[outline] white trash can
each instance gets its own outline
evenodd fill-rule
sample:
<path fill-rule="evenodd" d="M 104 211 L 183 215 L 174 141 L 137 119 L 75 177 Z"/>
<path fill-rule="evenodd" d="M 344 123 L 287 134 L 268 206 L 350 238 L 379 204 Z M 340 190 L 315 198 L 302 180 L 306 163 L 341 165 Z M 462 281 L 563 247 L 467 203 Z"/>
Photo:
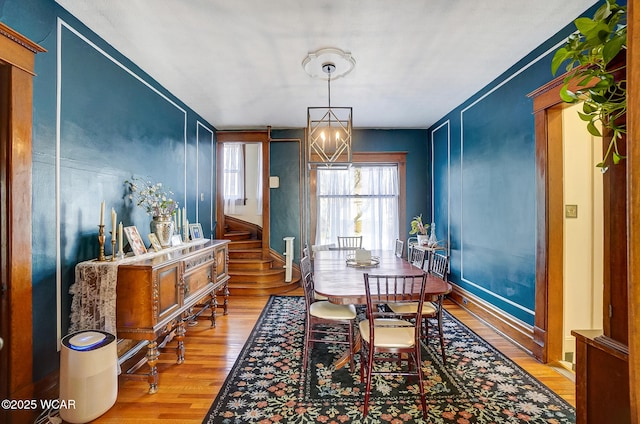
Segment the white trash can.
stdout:
<path fill-rule="evenodd" d="M 115 336 L 107 332 L 96 330 L 88 330 L 70 334 L 64 337 L 61 342 L 60 365 L 60 417 L 65 421 L 71 423 L 85 423 L 93 420 L 103 414 L 113 406 L 117 398 L 118 384 L 117 342 Z"/>

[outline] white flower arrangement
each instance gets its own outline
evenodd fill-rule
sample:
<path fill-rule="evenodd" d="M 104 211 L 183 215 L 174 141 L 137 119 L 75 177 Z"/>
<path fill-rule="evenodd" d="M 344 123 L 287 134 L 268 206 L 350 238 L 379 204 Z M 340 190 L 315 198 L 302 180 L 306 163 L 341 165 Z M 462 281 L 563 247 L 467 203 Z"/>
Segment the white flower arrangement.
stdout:
<path fill-rule="evenodd" d="M 165 190 L 162 183 L 154 183 L 137 178 L 133 178 L 130 180 L 124 180 L 130 192 L 128 197 L 137 204 L 136 205 L 143 208 L 147 214 L 151 216 L 172 215 L 178 207 L 178 203 L 170 197 L 175 193 L 169 190 Z"/>

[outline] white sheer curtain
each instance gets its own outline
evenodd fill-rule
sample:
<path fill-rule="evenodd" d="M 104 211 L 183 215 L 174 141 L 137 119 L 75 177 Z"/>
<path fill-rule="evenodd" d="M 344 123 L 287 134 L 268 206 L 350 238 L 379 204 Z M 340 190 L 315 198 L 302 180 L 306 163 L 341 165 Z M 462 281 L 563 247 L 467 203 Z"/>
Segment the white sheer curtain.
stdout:
<path fill-rule="evenodd" d="M 223 145 L 224 165 L 224 184 L 223 188 L 224 208 L 224 212 L 228 214 L 234 214 L 236 211 L 236 205 L 241 204 L 244 200 L 244 164 L 243 143 L 228 143 Z"/>
<path fill-rule="evenodd" d="M 317 223 L 315 244 L 322 245 L 337 243 L 337 236 L 363 235 L 363 248 L 378 250 L 392 249 L 398 233 L 398 181 L 397 166 L 354 165 L 348 169 L 317 169 Z"/>
<path fill-rule="evenodd" d="M 262 153 L 262 147 L 263 146 L 259 145 L 257 151 L 257 163 L 258 165 L 256 181 L 256 201 L 257 199 L 256 215 L 262 215 L 263 203 L 263 185 L 262 176 L 263 172 Z"/>

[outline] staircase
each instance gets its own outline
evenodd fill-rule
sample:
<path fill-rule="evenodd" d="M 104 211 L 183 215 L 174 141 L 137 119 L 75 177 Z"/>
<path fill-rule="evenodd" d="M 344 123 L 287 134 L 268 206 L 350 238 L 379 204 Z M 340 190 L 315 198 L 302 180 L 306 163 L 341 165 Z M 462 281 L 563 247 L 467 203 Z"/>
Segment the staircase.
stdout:
<path fill-rule="evenodd" d="M 229 283 L 229 290 L 231 295 L 265 296 L 285 293 L 299 287 L 300 274 L 298 268 L 294 267 L 291 282 L 285 282 L 284 257 L 270 250 L 268 257 L 263 257 L 261 231 L 249 228 L 240 228 L 251 224 L 225 217 L 225 230 L 224 239 L 230 240 L 228 270 L 230 278 Z"/>

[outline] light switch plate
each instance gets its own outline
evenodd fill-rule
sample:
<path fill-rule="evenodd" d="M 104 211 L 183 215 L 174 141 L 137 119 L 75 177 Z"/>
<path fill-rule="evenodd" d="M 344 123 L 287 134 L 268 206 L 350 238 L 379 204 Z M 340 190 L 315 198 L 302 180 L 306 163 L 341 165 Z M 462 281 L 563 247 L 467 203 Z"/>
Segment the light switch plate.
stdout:
<path fill-rule="evenodd" d="M 572 204 L 569 204 L 565 205 L 565 217 L 568 218 L 577 218 L 578 216 L 578 205 Z"/>

